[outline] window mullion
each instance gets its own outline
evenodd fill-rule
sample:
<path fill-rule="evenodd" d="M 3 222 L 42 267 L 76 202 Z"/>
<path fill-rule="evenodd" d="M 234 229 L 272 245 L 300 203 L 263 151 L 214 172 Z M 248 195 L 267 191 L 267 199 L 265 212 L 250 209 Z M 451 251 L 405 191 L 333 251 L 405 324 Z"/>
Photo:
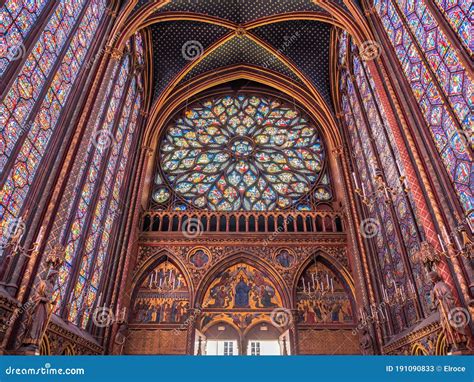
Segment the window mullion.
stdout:
<path fill-rule="evenodd" d="M 359 107 L 366 125 L 366 128 L 372 152 L 374 156 L 377 167 L 381 170 L 385 179 L 385 170 L 374 142 L 375 141 L 370 126 L 370 121 L 366 113 L 363 101 L 355 78 L 351 75 L 350 77 L 354 87 L 354 91 L 359 104 Z M 405 243 L 400 227 L 400 222 L 398 216 L 395 211 L 392 203 L 390 203 L 388 207 L 389 214 L 393 221 L 399 245 L 401 250 L 404 267 L 408 277 L 415 286 L 414 279 L 408 254 L 408 250 Z M 419 302 L 417 299 L 415 305 L 419 316 L 421 307 L 419 306 Z M 409 325 L 408 318 L 407 320 L 407 326 Z"/>
<path fill-rule="evenodd" d="M 437 0 L 428 0 L 424 2 L 425 6 L 429 9 L 436 21 L 438 26 L 442 29 L 450 43 L 459 52 L 461 60 L 466 68 L 470 68 L 472 72 L 473 66 L 472 59 L 469 52 L 467 46 L 463 42 L 460 37 L 458 33 L 449 22 L 445 16 L 444 16 L 439 4 L 435 4 Z M 469 32 L 472 33 L 472 30 Z"/>
<path fill-rule="evenodd" d="M 72 204 L 70 208 L 70 213 L 67 221 L 64 228 L 61 236 L 61 240 L 63 245 L 67 245 L 66 241 L 68 237 L 69 232 L 74 219 L 74 213 L 76 212 L 79 202 L 81 198 L 81 192 L 75 194 L 74 202 Z M 86 161 L 83 172 L 78 183 L 77 190 L 82 190 L 86 182 L 88 174 L 88 170 L 92 162 L 94 156 L 95 150 L 91 149 L 87 156 Z M 96 126 L 102 126 L 107 112 L 107 108 L 104 108 L 103 112 L 99 117 L 99 121 Z M 111 87 L 112 90 L 103 101 L 105 105 L 109 105 L 113 92 L 113 85 Z M 115 84 L 117 80 L 123 60 L 118 65 L 118 69 L 112 81 L 114 85 Z M 82 143 L 88 146 L 92 145 L 91 141 Z M 86 127 L 91 129 L 95 127 L 91 125 L 91 126 Z"/>
<path fill-rule="evenodd" d="M 351 117 L 355 124 L 354 130 L 355 138 L 359 145 L 363 163 L 361 165 L 369 176 L 370 170 L 367 157 L 363 147 L 359 129 L 357 127 L 356 119 L 354 116 L 353 103 L 357 101 L 346 92 L 347 100 Z M 373 212 L 369 208 L 368 215 L 371 216 L 376 216 L 378 221 L 381 222 L 384 220 L 382 216 L 381 208 L 379 204 L 375 202 Z M 387 250 L 390 263 L 390 268 L 392 269 L 393 277 L 395 278 L 394 270 L 396 262 L 395 262 L 391 251 Z M 385 244 L 390 242 L 388 238 L 384 227 L 381 227 L 380 231 L 382 235 Z M 390 318 L 391 330 L 394 331 L 393 326 L 393 316 L 398 316 L 397 312 L 393 313 L 391 309 L 389 309 L 390 313 Z M 363 184 L 364 181 L 356 160 L 355 163 L 355 167 L 359 175 L 360 184 Z M 375 248 L 377 264 L 379 260 L 380 253 L 377 248 Z M 386 281 L 385 286 L 389 294 L 392 287 Z M 375 188 L 372 182 L 370 180 L 369 184 L 371 188 L 371 192 Z M 349 144 L 351 144 L 350 139 L 350 132 L 349 135 Z M 364 206 L 362 210 L 367 210 Z"/>
<path fill-rule="evenodd" d="M 80 190 L 77 195 L 74 204 L 70 209 L 71 213 L 67 224 L 67 228 L 62 235 L 62 242 L 65 247 L 69 244 L 67 241 L 70 234 L 75 215 L 82 197 L 82 192 L 88 178 L 88 173 L 94 157 L 98 148 L 91 150 L 88 159 L 88 164 L 84 167 L 84 171 L 81 178 L 80 185 L 76 190 Z M 73 255 L 72 264 L 72 269 L 73 273 L 69 278 L 65 293 L 63 297 L 63 305 L 61 309 L 60 315 L 64 316 L 69 314 L 68 304 L 73 291 L 73 287 L 77 281 L 79 274 L 79 267 L 81 255 L 81 251 L 80 250 Z M 85 223 L 81 228 L 81 232 L 79 240 L 78 248 L 82 248 L 85 242 L 85 238 L 89 227 L 91 212 L 94 212 L 96 197 L 94 196 L 87 208 L 87 218 Z M 104 100 L 105 105 L 109 105 L 113 96 L 114 89 L 117 84 L 121 69 L 125 58 L 123 58 L 117 67 L 117 71 L 113 80 L 114 81 L 109 95 L 107 100 Z M 107 149 L 101 159 L 99 172 L 102 174 L 102 170 L 106 163 L 111 150 Z M 108 107 L 107 106 L 100 117 L 100 121 L 96 126 L 102 126 L 107 115 Z M 87 145 L 93 145 L 91 140 Z M 96 178 L 100 180 L 100 175 Z M 90 128 L 94 128 L 94 126 L 90 126 Z M 100 185 L 97 183 L 96 187 Z"/>
<path fill-rule="evenodd" d="M 97 178 L 97 182 L 94 186 L 94 195 L 87 209 L 87 218 L 85 223 L 81 230 L 81 235 L 78 246 L 79 250 L 75 255 L 74 262 L 74 271 L 75 277 L 70 279 L 68 287 L 69 291 L 66 292 L 65 301 L 70 302 L 75 283 L 76 283 L 79 276 L 80 266 L 85 247 L 86 242 L 90 229 L 99 195 L 104 173 L 106 170 L 108 162 L 112 153 L 112 147 L 109 147 L 103 156 L 100 163 L 99 173 Z M 129 73 L 120 99 L 120 103 L 115 112 L 114 115 L 112 130 L 112 135 L 115 136 L 120 120 L 127 93 L 128 88 L 130 84 L 131 78 Z M 87 283 L 91 280 L 86 280 L 85 288 L 88 288 Z"/>
<path fill-rule="evenodd" d="M 113 188 L 116 182 L 122 159 L 124 161 L 123 154 L 127 142 L 128 136 L 131 126 L 133 115 L 131 110 L 125 127 L 124 128 L 124 132 L 120 149 L 117 155 L 117 161 L 113 170 L 112 182 L 110 183 L 111 187 L 108 191 L 107 202 L 106 200 L 104 211 L 109 211 L 113 196 Z M 89 282 L 95 269 L 98 249 L 102 241 L 102 236 L 99 232 L 100 236 L 94 245 L 90 252 L 92 257 L 89 273 L 86 277 L 87 277 Z M 107 212 L 105 212 L 100 219 L 99 227 L 103 227 L 108 216 Z M 87 281 L 83 294 L 87 295 L 90 289 L 91 284 Z M 82 311 L 78 317 L 78 321 L 82 323 L 84 311 Z M 137 98 L 137 93 L 134 94 L 132 105 Z M 128 87 L 128 91 L 135 91 L 129 85 Z M 105 183 L 102 183 L 101 187 L 104 187 Z M 87 238 L 89 234 L 85 236 Z"/>
<path fill-rule="evenodd" d="M 365 65 L 361 63 L 362 74 L 364 78 L 369 90 L 380 121 L 383 127 L 382 132 L 385 139 L 389 148 L 391 160 L 395 163 L 397 160 L 394 149 L 392 145 L 388 134 L 389 128 L 387 125 L 387 122 L 383 116 L 378 103 L 375 92 L 370 82 L 368 73 Z M 423 236 L 422 232 L 423 228 L 419 227 L 417 223 L 418 219 L 416 218 L 411 200 L 406 193 L 402 193 L 402 196 L 409 206 L 410 214 L 417 232 L 418 240 L 421 241 L 423 240 Z M 400 171 L 399 166 L 395 166 L 400 177 L 404 175 Z"/>
<path fill-rule="evenodd" d="M 360 62 L 362 80 L 364 80 L 369 91 L 379 119 L 382 129 L 383 137 L 389 149 L 392 165 L 397 173 L 402 176 L 399 169 L 399 166 L 396 165 L 397 159 L 389 137 L 387 132 L 387 128 L 385 118 L 383 117 L 375 95 L 375 92 L 370 81 L 364 64 Z M 417 286 L 416 280 L 413 275 L 413 267 L 416 267 L 416 264 L 413 264 L 408 255 L 410 245 L 403 240 L 403 244 L 406 248 L 408 267 L 411 271 L 408 276 L 415 287 L 417 299 L 415 304 L 417 308 L 420 318 L 424 318 L 424 314 Z M 401 191 L 401 197 L 407 204 L 411 222 L 405 222 L 411 224 L 415 228 L 417 235 L 417 246 L 422 240 L 422 236 L 420 228 L 416 223 L 417 219 L 414 213 L 413 207 L 407 193 Z M 398 216 L 397 209 L 393 208 L 393 212 L 397 219 L 399 225 L 401 220 L 405 220 L 401 213 Z M 422 288 L 426 285 L 421 279 L 419 283 Z M 374 137 L 374 144 L 377 148 L 376 141 Z M 404 237 L 403 236 L 400 230 L 400 238 Z M 394 208 L 393 204 L 390 205 Z"/>

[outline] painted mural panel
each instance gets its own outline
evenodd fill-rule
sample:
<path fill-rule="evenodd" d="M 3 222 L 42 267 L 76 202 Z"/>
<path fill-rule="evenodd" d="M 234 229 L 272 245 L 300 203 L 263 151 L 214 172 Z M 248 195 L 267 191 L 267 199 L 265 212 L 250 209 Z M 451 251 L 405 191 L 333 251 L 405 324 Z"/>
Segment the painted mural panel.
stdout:
<path fill-rule="evenodd" d="M 141 285 L 136 296 L 133 308 L 133 318 L 132 322 L 146 324 L 173 324 L 184 323 L 189 313 L 189 293 L 188 286 L 184 277 L 177 267 L 169 262 L 164 262 L 159 265 L 151 272 L 150 272 Z"/>
<path fill-rule="evenodd" d="M 239 263 L 219 273 L 211 284 L 205 295 L 204 299 L 203 308 L 230 309 L 272 309 L 279 306 L 282 306 L 281 297 L 266 272 L 257 269 L 247 264 Z"/>
<path fill-rule="evenodd" d="M 310 325 L 317 324 L 333 324 L 354 323 L 351 299 L 345 286 L 332 270 L 320 262 L 315 262 L 308 267 L 303 273 L 298 282 L 296 303 L 298 312 L 297 317 L 297 323 L 302 324 Z"/>

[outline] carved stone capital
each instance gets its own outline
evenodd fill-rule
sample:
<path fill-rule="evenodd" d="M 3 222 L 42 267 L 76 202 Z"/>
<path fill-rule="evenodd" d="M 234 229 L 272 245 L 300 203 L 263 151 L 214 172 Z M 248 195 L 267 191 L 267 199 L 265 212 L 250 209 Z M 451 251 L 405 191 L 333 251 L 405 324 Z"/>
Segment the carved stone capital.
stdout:
<path fill-rule="evenodd" d="M 110 55 L 112 59 L 117 60 L 117 61 L 121 59 L 123 55 L 123 52 L 116 48 L 109 46 L 108 45 L 105 49 L 106 54 L 108 54 Z"/>
<path fill-rule="evenodd" d="M 338 146 L 333 149 L 332 148 L 332 153 L 336 155 L 336 156 L 340 156 L 342 155 L 344 150 L 342 145 L 338 145 Z"/>

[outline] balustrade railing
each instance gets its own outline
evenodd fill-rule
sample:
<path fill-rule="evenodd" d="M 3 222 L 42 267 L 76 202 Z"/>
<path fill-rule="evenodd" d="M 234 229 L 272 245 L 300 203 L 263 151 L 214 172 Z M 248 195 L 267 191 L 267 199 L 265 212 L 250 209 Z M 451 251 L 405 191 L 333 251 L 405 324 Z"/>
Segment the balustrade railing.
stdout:
<path fill-rule="evenodd" d="M 309 233 L 315 232 L 330 233 L 344 233 L 344 225 L 341 213 L 328 211 L 310 212 L 302 211 L 280 212 L 222 212 L 200 211 L 145 211 L 142 216 L 141 227 L 142 232 L 176 232 L 188 230 L 199 230 L 203 232 L 212 232 L 269 233 L 274 232 Z"/>

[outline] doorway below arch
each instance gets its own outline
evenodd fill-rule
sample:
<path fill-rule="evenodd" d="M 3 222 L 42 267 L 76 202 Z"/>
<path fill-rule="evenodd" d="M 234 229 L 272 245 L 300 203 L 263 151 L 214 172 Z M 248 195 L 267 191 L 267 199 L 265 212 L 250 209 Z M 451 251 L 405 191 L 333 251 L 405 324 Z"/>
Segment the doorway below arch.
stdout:
<path fill-rule="evenodd" d="M 196 329 L 196 337 L 194 354 L 213 356 L 234 356 L 239 355 L 262 356 L 290 355 L 290 339 L 288 331 L 282 332 L 268 322 L 259 323 L 244 332 L 225 322 L 218 322 L 208 327 L 203 333 Z"/>

